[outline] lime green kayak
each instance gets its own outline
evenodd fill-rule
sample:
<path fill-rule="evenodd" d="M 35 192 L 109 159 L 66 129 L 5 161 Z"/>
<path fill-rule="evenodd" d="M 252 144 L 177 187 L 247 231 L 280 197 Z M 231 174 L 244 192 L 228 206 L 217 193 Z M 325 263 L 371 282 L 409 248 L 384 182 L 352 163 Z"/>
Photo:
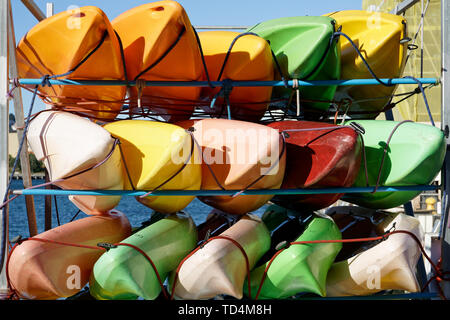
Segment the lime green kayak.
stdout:
<path fill-rule="evenodd" d="M 319 243 L 315 244 L 300 244 L 292 245 L 280 253 L 273 261 L 268 270 L 267 275 L 263 283 L 258 299 L 284 299 L 292 296 L 298 293 L 309 292 L 322 296 L 326 296 L 326 280 L 328 271 L 334 261 L 342 246 L 342 243 Z M 305 231 L 294 241 L 326 240 L 335 239 L 341 239 L 341 234 L 337 226 L 332 219 L 325 215 L 317 214 L 311 216 L 311 220 L 307 225 Z M 265 269 L 269 262 L 267 262 L 251 271 L 251 288 L 252 296 L 254 299 L 260 285 Z M 245 293 L 248 297 L 247 284 L 244 285 Z"/>
<path fill-rule="evenodd" d="M 302 17 L 288 17 L 271 20 L 260 23 L 248 29 L 247 32 L 252 32 L 269 41 L 284 76 L 292 79 L 307 80 L 329 80 L 340 79 L 341 70 L 340 63 L 340 47 L 337 43 L 338 39 L 331 41 L 335 28 L 335 20 L 327 17 L 300 16 Z M 337 86 L 321 86 L 319 87 L 303 87 L 300 91 L 301 99 L 328 101 L 333 99 Z M 329 103 L 311 102 L 301 102 L 302 107 L 326 111 L 329 107 Z M 289 98 L 293 90 L 282 87 L 276 87 L 273 92 L 273 98 Z"/>
<path fill-rule="evenodd" d="M 162 290 L 155 272 L 148 260 L 139 252 L 133 248 L 126 246 L 118 246 L 103 254 L 94 266 L 90 281 L 90 293 L 95 299 L 110 300 L 116 299 L 125 300 L 133 300 L 141 297 L 148 300 L 157 298 Z M 166 279 L 169 272 L 175 269 L 184 257 L 197 245 L 197 233 L 195 225 L 191 217 L 184 214 L 179 213 L 164 218 L 137 232 L 121 242 L 136 246 L 146 253 L 154 263 L 162 281 Z"/>
<path fill-rule="evenodd" d="M 441 130 L 433 126 L 419 123 L 407 122 L 400 125 L 391 138 L 381 173 L 379 185 L 384 186 L 397 186 L 426 185 L 432 182 L 439 172 L 443 163 L 446 147 L 444 135 Z M 379 174 L 383 153 L 390 134 L 399 122 L 378 120 L 360 120 L 348 122 L 355 122 L 363 126 L 366 133 L 363 135 L 367 160 L 368 181 L 370 186 L 375 186 Z M 403 191 L 399 192 L 350 193 L 345 195 L 345 201 L 369 208 L 384 209 L 400 206 L 416 197 L 422 191 Z M 364 168 L 363 162 L 353 187 L 366 187 L 366 178 Z"/>

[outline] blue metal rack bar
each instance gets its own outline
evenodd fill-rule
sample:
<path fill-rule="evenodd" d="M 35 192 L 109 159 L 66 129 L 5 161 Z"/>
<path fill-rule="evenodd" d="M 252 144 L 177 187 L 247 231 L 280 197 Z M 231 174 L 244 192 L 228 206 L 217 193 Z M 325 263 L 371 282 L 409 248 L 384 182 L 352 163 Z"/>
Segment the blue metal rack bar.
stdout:
<path fill-rule="evenodd" d="M 212 82 L 204 81 L 146 81 L 146 86 L 161 87 L 168 87 L 172 86 L 177 87 L 208 87 L 211 85 L 218 87 L 228 84 L 232 85 L 234 87 L 274 87 L 285 86 L 285 81 L 279 81 L 210 81 Z M 126 86 L 127 84 L 131 86 L 136 86 L 136 81 L 108 80 L 71 80 L 67 79 L 61 80 L 50 79 L 49 82 L 52 85 L 81 85 L 104 86 Z M 343 86 L 366 85 L 381 85 L 376 79 L 351 79 L 349 80 L 331 80 L 309 81 L 298 81 L 298 86 L 325 86 L 336 85 Z M 417 82 L 412 79 L 406 78 L 393 78 L 391 79 L 385 78 L 380 80 L 384 83 L 389 85 L 408 84 L 417 84 Z M 19 79 L 19 83 L 22 85 L 39 85 L 42 83 L 42 79 Z M 440 80 L 435 78 L 418 78 L 419 82 L 423 84 L 438 84 Z M 293 86 L 293 79 L 286 82 L 288 86 Z"/>
<path fill-rule="evenodd" d="M 15 190 L 13 194 L 20 195 L 82 195 L 105 196 L 141 196 L 146 194 L 150 191 L 136 190 L 66 190 L 44 189 L 35 188 L 37 189 L 31 189 Z M 256 189 L 243 191 L 241 195 L 283 195 L 306 194 L 324 194 L 347 193 L 355 193 L 372 192 L 375 187 L 351 187 L 349 188 L 334 188 L 312 189 Z M 151 193 L 152 196 L 215 196 L 234 195 L 242 190 L 156 190 Z M 426 191 L 435 190 L 440 187 L 432 185 L 417 185 L 415 186 L 381 187 L 378 187 L 377 192 L 413 191 Z"/>

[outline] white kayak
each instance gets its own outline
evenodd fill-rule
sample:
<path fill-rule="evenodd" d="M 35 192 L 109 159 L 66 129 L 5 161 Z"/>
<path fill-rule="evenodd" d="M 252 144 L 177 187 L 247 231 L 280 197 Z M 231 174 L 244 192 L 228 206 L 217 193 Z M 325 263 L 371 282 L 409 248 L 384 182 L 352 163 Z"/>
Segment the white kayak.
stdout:
<path fill-rule="evenodd" d="M 327 282 L 327 296 L 331 297 L 338 296 L 353 296 L 370 295 L 385 290 L 402 290 L 410 292 L 419 292 L 420 288 L 415 274 L 417 262 L 421 255 L 420 247 L 415 240 L 408 234 L 399 233 L 390 235 L 387 239 L 364 251 L 346 260 L 340 262 L 334 263 L 328 273 Z M 396 218 L 388 225 L 384 231 L 395 230 L 405 230 L 411 232 L 424 244 L 424 236 L 422 228 L 418 219 L 404 214 L 398 214 Z"/>
<path fill-rule="evenodd" d="M 44 111 L 38 115 L 30 123 L 27 135 L 28 142 L 37 159 L 43 162 L 48 172 L 50 180 L 57 186 L 63 189 L 82 190 L 96 190 L 100 189 L 111 190 L 122 190 L 124 183 L 124 169 L 122 164 L 119 146 L 115 145 L 115 140 L 110 133 L 99 125 L 85 118 L 67 112 L 55 111 Z M 70 196 L 69 198 L 79 209 L 88 214 L 98 214 L 105 213 L 114 208 L 120 202 L 121 196 Z"/>

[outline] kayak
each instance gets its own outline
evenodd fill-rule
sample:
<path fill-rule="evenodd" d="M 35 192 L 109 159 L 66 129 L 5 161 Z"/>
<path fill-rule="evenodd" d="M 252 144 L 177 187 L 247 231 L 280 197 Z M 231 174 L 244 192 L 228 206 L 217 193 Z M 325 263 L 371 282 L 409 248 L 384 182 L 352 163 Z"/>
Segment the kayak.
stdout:
<path fill-rule="evenodd" d="M 111 135 L 99 125 L 85 118 L 67 112 L 57 111 L 44 111 L 39 114 L 31 121 L 27 134 L 27 139 L 30 147 L 38 160 L 43 162 L 48 172 L 50 181 L 55 185 L 63 189 L 74 190 L 122 190 L 124 183 L 123 169 L 120 151 Z M 105 213 L 114 208 L 120 202 L 121 196 L 69 196 L 70 200 L 81 210 L 87 214 L 96 214 Z"/>
<path fill-rule="evenodd" d="M 58 79 L 105 80 L 124 80 L 125 75 L 119 41 L 106 15 L 98 7 L 88 6 L 65 11 L 43 20 L 31 29 L 20 41 L 16 49 L 19 78 L 41 78 L 47 75 L 64 75 Z M 114 86 L 73 86 L 69 85 L 61 86 L 54 85 L 52 86 L 39 86 L 40 93 L 50 96 L 48 102 L 67 109 L 80 112 L 95 119 L 106 121 L 114 119 L 121 110 L 126 91 L 126 87 Z"/>
<path fill-rule="evenodd" d="M 212 81 L 218 81 L 227 79 L 235 81 L 269 81 L 274 80 L 274 68 L 272 55 L 270 46 L 267 41 L 254 35 L 242 35 L 241 33 L 229 31 L 209 31 L 205 32 L 200 32 L 199 36 L 209 76 Z M 272 91 L 272 87 L 242 87 L 240 88 L 233 88 L 229 96 L 230 106 L 230 117 L 237 120 L 254 121 L 259 121 L 264 115 L 268 107 L 271 97 Z M 211 88 L 207 87 L 202 89 L 201 97 L 208 104 L 203 107 L 205 111 L 217 117 L 227 116 L 227 103 L 220 96 L 212 107 L 209 104 L 214 97 L 219 93 L 220 88 Z M 229 51 L 230 45 L 233 45 L 232 49 Z"/>
<path fill-rule="evenodd" d="M 348 35 L 362 52 L 364 57 L 378 78 L 401 78 L 405 66 L 408 42 L 401 42 L 407 37 L 406 30 L 406 19 L 402 16 L 387 13 L 356 10 L 345 10 L 326 15 L 336 20 L 337 24 L 341 26 L 344 34 Z M 388 86 L 379 85 L 375 86 L 339 86 L 336 93 L 336 99 L 351 98 L 352 102 L 348 114 L 354 119 L 362 118 L 373 119 L 388 105 L 397 86 Z M 361 58 L 351 44 L 344 36 L 340 37 L 342 79 L 367 79 L 373 77 Z"/>
<path fill-rule="evenodd" d="M 193 144 L 190 134 L 182 128 L 173 124 L 144 120 L 121 120 L 104 125 L 105 129 L 113 136 L 120 139 L 124 165 L 128 171 L 123 173 L 125 190 L 143 190 L 147 191 L 160 190 L 198 190 L 201 184 L 201 167 L 197 149 Z M 136 198 L 139 202 L 156 211 L 167 214 L 175 213 L 183 209 L 193 200 L 195 196 L 150 196 Z"/>
<path fill-rule="evenodd" d="M 202 246 L 184 261 L 179 268 L 178 274 L 174 271 L 169 277 L 169 281 L 170 291 L 174 290 L 174 296 L 178 299 L 191 299 L 189 300 L 210 299 L 218 295 L 229 295 L 241 300 L 243 293 L 243 288 L 244 280 L 247 276 L 246 260 L 242 252 L 231 240 L 220 239 L 212 239 Z M 220 235 L 237 241 L 244 250 L 248 259 L 250 271 L 257 261 L 268 249 L 270 245 L 270 236 L 266 227 L 259 217 L 252 215 L 245 215 L 236 223 Z"/>
<path fill-rule="evenodd" d="M 283 75 L 287 78 L 309 81 L 324 80 L 339 80 L 341 75 L 339 38 L 332 39 L 336 28 L 335 20 L 327 17 L 300 16 L 302 17 L 286 17 L 262 22 L 246 30 L 248 32 L 252 32 L 269 41 L 272 49 L 279 64 Z M 318 115 L 327 111 L 335 93 L 337 86 L 304 87 L 300 87 L 301 106 L 309 118 L 318 118 Z M 293 92 L 292 88 L 276 87 L 273 93 L 273 99 L 288 99 Z M 280 75 L 276 72 L 278 79 Z"/>
<path fill-rule="evenodd" d="M 283 141 L 277 130 L 260 124 L 236 120 L 218 119 L 206 119 L 198 121 L 192 120 L 176 123 L 182 127 L 194 129 L 193 135 L 202 151 L 202 177 L 201 190 L 236 190 L 236 193 L 245 189 L 275 189 L 280 188 L 284 174 L 286 154 L 283 150 Z M 202 196 L 197 197 L 204 203 L 227 213 L 241 215 L 257 210 L 274 196 L 270 195 Z"/>
<path fill-rule="evenodd" d="M 123 44 L 127 73 L 129 80 L 136 80 L 141 79 L 149 81 L 202 81 L 204 73 L 199 46 L 193 28 L 183 7 L 175 1 L 159 1 L 138 6 L 123 13 L 112 21 L 112 26 L 118 34 Z M 154 113 L 161 116 L 165 120 L 171 122 L 179 121 L 190 118 L 193 112 L 201 91 L 200 87 L 162 87 L 153 86 L 142 88 L 141 97 L 142 109 L 148 108 Z M 143 112 L 139 107 L 137 100 L 140 95 L 137 86 L 129 89 L 130 105 L 132 111 Z"/>
<path fill-rule="evenodd" d="M 8 270 L 11 286 L 15 288 L 21 298 L 27 299 L 48 300 L 72 296 L 78 292 L 88 283 L 90 275 L 96 261 L 105 251 L 98 246 L 98 249 L 78 247 L 32 240 L 28 240 L 23 242 L 14 249 L 9 259 Z M 32 238 L 43 239 L 79 245 L 97 246 L 100 242 L 116 243 L 128 237 L 131 233 L 131 227 L 129 221 L 123 213 L 113 210 L 106 214 L 91 216 L 70 222 L 39 234 Z"/>
<path fill-rule="evenodd" d="M 330 208 L 325 212 L 334 220 L 341 232 L 343 239 L 349 239 L 375 237 L 376 236 L 383 233 L 387 225 L 396 217 L 396 213 L 386 212 L 354 206 L 335 206 Z M 372 243 L 364 242 L 351 242 L 347 243 L 344 243 L 342 248 L 335 260 L 335 262 L 346 260 L 356 254 L 365 250 Z"/>
<path fill-rule="evenodd" d="M 333 264 L 328 274 L 327 283 L 327 295 L 331 297 L 336 296 L 345 296 L 368 295 L 385 290 L 404 290 L 410 292 L 416 292 L 420 291 L 420 287 L 416 278 L 415 271 L 421 252 L 418 245 L 410 235 L 406 234 L 393 234 L 389 238 L 362 252 L 346 260 Z M 396 218 L 390 223 L 384 231 L 390 231 L 394 226 L 394 230 L 405 230 L 411 232 L 420 240 L 423 246 L 424 240 L 424 236 L 422 228 L 418 219 L 404 214 L 398 214 Z"/>
<path fill-rule="evenodd" d="M 379 186 L 401 186 L 426 185 L 432 182 L 439 172 L 443 163 L 446 147 L 444 133 L 439 129 L 430 125 L 410 122 L 401 124 L 392 135 L 381 173 Z M 400 122 L 377 120 L 359 120 L 355 122 L 365 128 L 364 140 L 367 165 L 369 186 L 375 186 L 377 182 L 384 150 L 389 136 Z M 397 191 L 395 192 L 358 193 L 346 194 L 344 200 L 367 208 L 384 209 L 400 206 L 416 197 L 421 191 Z M 366 180 L 363 163 L 352 187 L 366 187 Z"/>
<path fill-rule="evenodd" d="M 318 243 L 314 244 L 296 244 L 290 246 L 275 257 L 269 267 L 264 281 L 262 285 L 258 299 L 284 299 L 292 296 L 298 293 L 310 292 L 322 296 L 326 296 L 326 280 L 328 271 L 334 261 L 336 256 L 342 247 L 342 243 Z M 341 234 L 338 228 L 330 217 L 317 213 L 312 215 L 303 232 L 295 241 L 325 240 L 337 240 L 341 239 Z M 260 287 L 264 272 L 270 261 L 252 270 L 250 282 L 252 295 L 253 299 Z M 244 288 L 246 296 L 248 296 L 247 285 L 245 283 Z"/>
<path fill-rule="evenodd" d="M 94 298 L 104 300 L 134 300 L 140 297 L 150 301 L 157 298 L 161 292 L 161 287 L 156 274 L 151 264 L 144 255 L 133 247 L 120 245 L 103 254 L 94 265 L 90 280 L 90 293 Z M 168 216 L 139 231 L 122 241 L 122 242 L 136 247 L 143 251 L 153 262 L 163 283 L 169 272 L 175 269 L 181 261 L 195 246 L 197 242 L 197 234 L 194 222 L 189 215 L 180 213 Z"/>
<path fill-rule="evenodd" d="M 281 188 L 286 189 L 308 188 L 312 189 L 319 188 L 350 187 L 354 182 L 360 168 L 362 150 L 361 143 L 358 133 L 351 127 L 340 127 L 330 124 L 308 121 L 277 121 L 267 125 L 272 128 L 277 129 L 281 132 L 285 131 L 289 135 L 286 139 L 286 167 L 284 179 Z M 273 198 L 272 202 L 302 211 L 317 210 L 330 206 L 344 194 L 335 194 L 299 195 L 278 195 Z M 294 131 L 296 130 L 309 130 L 307 131 Z"/>

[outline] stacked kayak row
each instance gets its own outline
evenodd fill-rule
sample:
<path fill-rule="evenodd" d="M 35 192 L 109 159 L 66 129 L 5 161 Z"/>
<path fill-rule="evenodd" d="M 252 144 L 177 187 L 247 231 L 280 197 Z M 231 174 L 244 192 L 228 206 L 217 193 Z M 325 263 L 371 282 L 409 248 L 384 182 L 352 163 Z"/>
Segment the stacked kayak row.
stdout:
<path fill-rule="evenodd" d="M 174 1 L 160 1 L 142 5 L 122 13 L 111 22 L 98 7 L 81 7 L 77 13 L 66 11 L 44 20 L 29 31 L 17 46 L 19 77 L 24 78 L 41 78 L 46 75 L 63 79 L 88 80 L 112 80 L 139 81 L 139 85 L 131 87 L 127 90 L 125 86 L 91 86 L 87 88 L 75 85 L 39 87 L 40 95 L 48 104 L 88 116 L 99 121 L 113 121 L 121 112 L 124 103 L 131 114 L 148 115 L 148 111 L 171 123 L 190 119 L 199 107 L 211 117 L 226 117 L 246 121 L 260 121 L 271 103 L 280 102 L 286 112 L 290 110 L 295 87 L 257 87 L 218 88 L 211 85 L 203 88 L 193 86 L 185 87 L 144 86 L 142 81 L 212 81 L 231 80 L 262 81 L 288 79 L 311 81 L 368 78 L 372 77 L 366 65 L 365 60 L 378 77 L 393 78 L 402 76 L 407 49 L 406 22 L 402 17 L 389 14 L 354 10 L 338 12 L 316 17 L 290 17 L 261 22 L 242 33 L 223 31 L 196 32 L 182 6 Z M 353 118 L 374 119 L 389 103 L 396 86 L 339 87 L 329 86 L 299 88 L 302 108 L 307 119 L 314 120 L 326 114 L 331 104 L 348 99 L 352 101 L 345 113 Z M 342 33 L 350 37 L 359 50 L 364 50 L 365 62 L 348 40 Z M 69 27 L 68 19 L 75 27 Z"/>
<path fill-rule="evenodd" d="M 377 14 L 375 29 L 371 24 L 374 14 L 363 11 L 341 11 L 318 17 L 291 17 L 262 22 L 241 33 L 221 31 L 195 32 L 183 7 L 174 1 L 160 1 L 133 8 L 111 21 L 97 7 L 83 7 L 75 14 L 66 11 L 44 20 L 28 32 L 17 47 L 20 78 L 54 78 L 80 80 L 115 80 L 136 81 L 136 86 L 84 86 L 70 85 L 38 86 L 39 96 L 53 107 L 34 115 L 28 126 L 27 141 L 37 159 L 43 161 L 52 184 L 64 190 L 131 190 L 147 192 L 135 200 L 154 211 L 150 224 L 133 231 L 125 214 L 115 210 L 121 195 L 72 195 L 68 199 L 88 216 L 25 240 L 12 249 L 8 262 L 8 281 L 19 297 L 27 299 L 54 299 L 73 296 L 89 283 L 89 294 L 96 299 L 157 299 L 161 294 L 174 299 L 212 299 L 218 296 L 254 299 L 284 299 L 293 297 L 367 295 L 387 290 L 420 291 L 415 272 L 424 235 L 416 218 L 379 210 L 400 206 L 416 197 L 421 191 L 350 193 L 299 193 L 297 189 L 309 190 L 354 187 L 413 186 L 430 184 L 440 171 L 446 151 L 444 132 L 432 126 L 418 123 L 372 120 L 390 104 L 396 86 L 341 87 L 334 85 L 315 87 L 250 87 L 146 86 L 145 81 L 261 81 L 294 79 L 307 81 L 370 78 L 366 62 L 380 78 L 400 77 L 404 67 L 407 41 L 405 19 L 391 14 Z M 196 226 L 191 216 L 183 211 L 195 197 L 214 209 L 206 221 Z M 261 121 L 274 103 L 285 112 L 282 121 Z M 403 231 L 377 242 L 343 243 L 343 239 L 380 237 L 391 231 Z M 347 117 L 338 125 L 323 116 L 330 112 L 344 111 Z M 362 207 L 330 207 L 340 199 Z M 271 202 L 261 219 L 252 212 Z M 155 195 L 155 191 L 178 191 L 180 196 Z M 329 108 L 346 100 L 345 111 Z M 163 121 L 146 121 L 147 116 L 160 116 Z M 289 121 L 289 115 L 301 111 L 301 116 Z M 365 51 L 363 60 L 352 44 Z M 264 190 L 259 194 L 244 194 L 249 190 Z M 210 117 L 197 117 L 200 109 Z M 69 28 L 68 19 L 78 26 Z"/>
<path fill-rule="evenodd" d="M 19 297 L 27 299 L 55 299 L 77 295 L 88 283 L 90 296 L 97 299 L 157 299 L 162 293 L 166 298 L 185 299 L 213 299 L 219 296 L 226 296 L 238 299 L 283 299 L 295 297 L 367 295 L 387 290 L 403 290 L 414 293 L 420 290 L 415 274 L 415 267 L 420 256 L 419 245 L 423 245 L 423 232 L 417 219 L 406 215 L 383 212 L 358 212 L 355 207 L 334 207 L 325 214 L 305 214 L 273 205 L 261 217 L 249 213 L 232 221 L 223 214 L 211 214 L 205 222 L 196 226 L 189 214 L 166 215 L 133 232 L 125 215 L 116 211 L 77 220 L 35 236 L 14 247 L 8 262 L 8 281 Z M 341 243 L 341 239 L 380 236 L 393 229 L 409 233 L 392 234 L 381 242 Z M 202 242 L 198 236 L 206 231 L 211 237 Z M 217 228 L 218 221 L 222 221 L 223 227 Z"/>
<path fill-rule="evenodd" d="M 64 190 L 148 190 L 148 195 L 135 197 L 139 202 L 160 213 L 173 214 L 184 209 L 195 196 L 153 196 L 150 191 L 179 190 L 199 190 L 198 198 L 206 204 L 230 214 L 243 215 L 256 210 L 270 201 L 295 210 L 310 211 L 327 208 L 341 198 L 344 194 L 305 194 L 277 195 L 273 194 L 243 195 L 239 191 L 280 189 L 284 190 L 346 187 L 427 185 L 434 180 L 442 165 L 445 154 L 445 143 L 443 131 L 428 125 L 409 122 L 401 123 L 392 121 L 364 120 L 353 121 L 339 126 L 309 121 L 280 121 L 265 125 L 235 120 L 219 119 L 188 120 L 174 124 L 143 120 L 120 120 L 101 126 L 89 120 L 67 112 L 50 110 L 42 112 L 31 121 L 27 137 L 31 148 L 38 159 L 43 161 L 51 182 Z M 402 191 L 398 192 L 355 193 L 345 194 L 346 201 L 366 207 L 386 209 L 402 205 L 417 196 L 421 191 Z M 69 199 L 86 214 L 104 214 L 118 205 L 121 196 L 72 195 Z M 234 195 L 202 195 L 200 191 L 235 190 Z"/>

